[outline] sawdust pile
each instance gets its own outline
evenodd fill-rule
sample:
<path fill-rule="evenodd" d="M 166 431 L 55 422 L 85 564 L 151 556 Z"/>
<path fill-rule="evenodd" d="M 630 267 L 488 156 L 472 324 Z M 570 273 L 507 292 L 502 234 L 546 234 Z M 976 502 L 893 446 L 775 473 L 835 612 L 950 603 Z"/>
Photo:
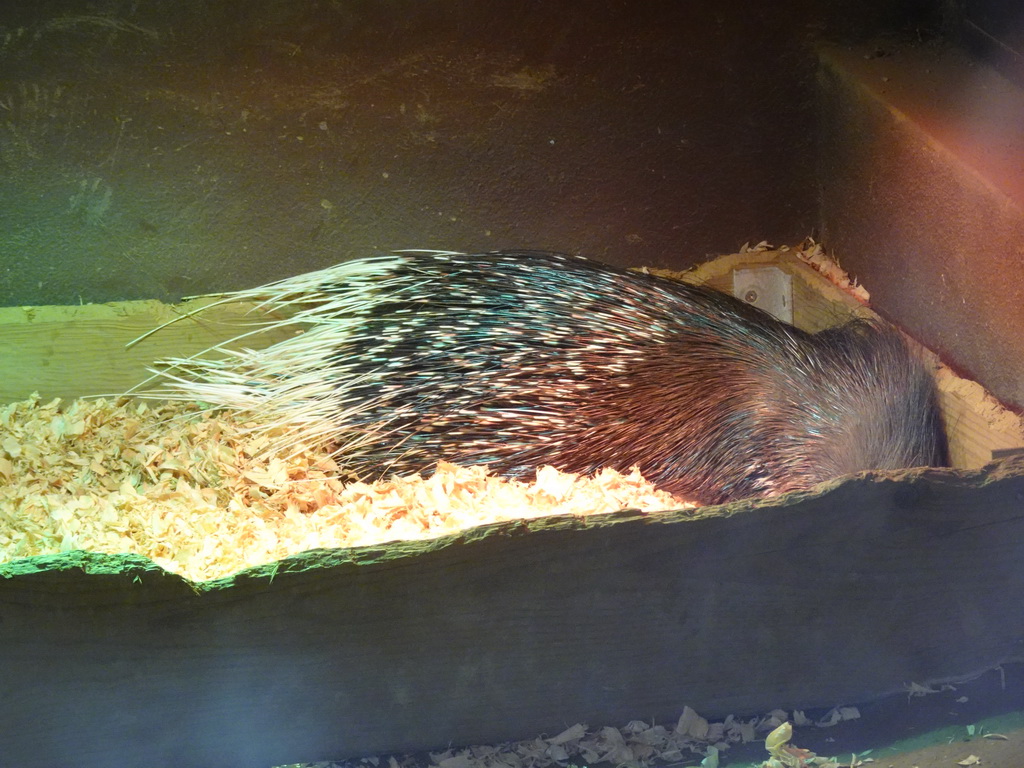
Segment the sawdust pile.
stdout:
<path fill-rule="evenodd" d="M 483 467 L 463 468 L 441 462 L 430 479 L 417 476 L 373 483 L 343 482 L 337 465 L 324 448 L 313 448 L 287 459 L 264 456 L 273 434 L 255 433 L 223 412 L 204 411 L 191 404 L 163 404 L 123 399 L 43 403 L 36 397 L 0 408 L 0 561 L 80 549 L 105 553 L 136 553 L 195 581 L 216 578 L 314 548 L 354 547 L 404 539 L 432 538 L 489 522 L 552 515 L 583 515 L 632 508 L 648 511 L 694 507 L 648 484 L 637 471 L 627 476 L 607 469 L 592 479 L 561 473 L 549 467 L 539 470 L 535 484 L 493 478 Z"/>

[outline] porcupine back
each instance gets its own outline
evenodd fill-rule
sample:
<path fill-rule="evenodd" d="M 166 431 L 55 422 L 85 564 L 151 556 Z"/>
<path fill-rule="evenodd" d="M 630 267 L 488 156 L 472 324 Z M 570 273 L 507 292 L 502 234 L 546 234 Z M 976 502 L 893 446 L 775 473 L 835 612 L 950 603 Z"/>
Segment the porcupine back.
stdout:
<path fill-rule="evenodd" d="M 932 380 L 895 331 L 864 321 L 809 335 L 721 292 L 609 267 L 578 257 L 542 252 L 519 251 L 470 255 L 447 252 L 409 252 L 354 261 L 232 295 L 224 301 L 257 300 L 263 310 L 292 315 L 277 323 L 306 328 L 304 333 L 263 350 L 236 352 L 223 359 L 194 358 L 167 362 L 168 394 L 237 409 L 272 426 L 288 426 L 290 442 L 333 441 L 340 464 L 364 478 L 431 470 L 438 458 L 464 465 L 485 464 L 507 476 L 524 476 L 545 463 L 570 472 L 590 473 L 606 466 L 628 471 L 634 465 L 662 488 L 706 504 L 783 493 L 851 472 L 946 463 L 946 448 Z"/>

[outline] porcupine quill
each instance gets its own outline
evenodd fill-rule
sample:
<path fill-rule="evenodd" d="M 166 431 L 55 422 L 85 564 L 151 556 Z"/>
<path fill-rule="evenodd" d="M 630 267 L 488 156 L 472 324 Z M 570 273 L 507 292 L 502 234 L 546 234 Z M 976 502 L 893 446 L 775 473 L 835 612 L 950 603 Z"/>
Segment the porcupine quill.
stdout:
<path fill-rule="evenodd" d="M 194 357 L 163 361 L 160 372 L 166 386 L 154 395 L 207 402 L 286 432 L 277 449 L 330 441 L 339 464 L 367 481 L 394 474 L 429 473 L 439 459 L 465 465 L 485 464 L 504 476 L 522 477 L 547 463 L 567 472 L 592 473 L 605 466 L 625 471 L 635 466 L 660 488 L 706 504 L 781 494 L 855 471 L 947 464 L 947 448 L 932 379 L 896 330 L 861 319 L 814 334 L 798 330 L 737 299 L 714 290 L 611 267 L 580 257 L 532 250 L 476 254 L 416 250 L 360 259 L 224 296 L 217 303 L 252 301 L 260 312 L 287 315 L 239 337 L 257 336 L 262 329 L 293 325 L 305 332 L 261 350 L 228 351 L 223 344 Z"/>

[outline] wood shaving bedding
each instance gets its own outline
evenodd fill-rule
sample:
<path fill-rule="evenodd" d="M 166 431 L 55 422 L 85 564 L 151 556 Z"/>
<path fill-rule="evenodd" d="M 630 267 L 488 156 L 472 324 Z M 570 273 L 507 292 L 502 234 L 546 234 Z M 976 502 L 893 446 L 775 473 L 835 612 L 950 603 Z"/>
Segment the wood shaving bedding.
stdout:
<path fill-rule="evenodd" d="M 458 467 L 441 461 L 431 478 L 414 476 L 371 483 L 347 482 L 325 447 L 312 448 L 288 458 L 263 456 L 274 435 L 257 434 L 225 412 L 205 411 L 192 404 L 103 399 L 41 402 L 37 394 L 28 400 L 0 407 L 0 561 L 80 549 L 106 553 L 133 553 L 146 556 L 164 568 L 196 581 L 218 578 L 310 549 L 355 547 L 403 539 L 433 538 L 489 522 L 552 515 L 585 515 L 631 508 L 649 511 L 695 507 L 652 486 L 635 470 L 627 476 L 607 469 L 590 479 L 541 467 L 533 484 L 494 477 L 484 467 Z"/>
<path fill-rule="evenodd" d="M 821 245 L 809 236 L 802 244 L 796 247 L 794 251 L 798 258 L 821 274 L 835 285 L 844 290 L 859 300 L 862 304 L 869 304 L 870 296 L 867 290 L 848 274 L 835 259 L 827 254 Z"/>

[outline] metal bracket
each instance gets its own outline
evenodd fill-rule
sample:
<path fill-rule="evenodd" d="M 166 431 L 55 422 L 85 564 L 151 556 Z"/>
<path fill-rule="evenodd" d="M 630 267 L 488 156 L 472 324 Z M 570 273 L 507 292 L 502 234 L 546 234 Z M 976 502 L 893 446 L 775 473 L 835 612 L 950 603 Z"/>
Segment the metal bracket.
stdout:
<path fill-rule="evenodd" d="M 792 292 L 792 276 L 777 267 L 759 267 L 755 268 L 736 269 L 733 273 L 733 295 L 746 302 L 768 312 L 780 320 L 792 325 L 793 319 Z"/>

